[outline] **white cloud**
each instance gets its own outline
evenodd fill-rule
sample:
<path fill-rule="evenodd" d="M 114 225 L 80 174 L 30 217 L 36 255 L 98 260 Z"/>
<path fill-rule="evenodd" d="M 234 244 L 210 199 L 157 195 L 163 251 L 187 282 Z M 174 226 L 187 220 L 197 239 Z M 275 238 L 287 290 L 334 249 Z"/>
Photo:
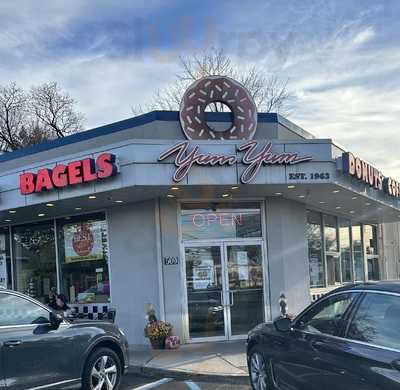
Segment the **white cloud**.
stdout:
<path fill-rule="evenodd" d="M 366 43 L 373 39 L 375 36 L 375 31 L 373 27 L 371 26 L 368 27 L 358 33 L 353 39 L 353 41 L 352 41 L 355 46 L 361 46 Z"/>
<path fill-rule="evenodd" d="M 398 104 L 400 100 L 400 76 L 395 75 L 400 66 L 400 48 L 389 47 L 372 50 L 365 50 L 361 46 L 374 37 L 375 33 L 372 28 L 368 27 L 352 32 L 351 44 L 338 45 L 336 36 L 333 42 L 327 42 L 325 48 L 316 53 L 296 56 L 285 70 L 293 75 L 291 86 L 298 96 L 298 107 L 291 119 L 320 138 L 332 138 L 372 163 L 389 175 L 400 177 L 400 164 L 391 157 L 396 155 L 400 139 L 398 124 L 400 120 L 400 112 Z"/>

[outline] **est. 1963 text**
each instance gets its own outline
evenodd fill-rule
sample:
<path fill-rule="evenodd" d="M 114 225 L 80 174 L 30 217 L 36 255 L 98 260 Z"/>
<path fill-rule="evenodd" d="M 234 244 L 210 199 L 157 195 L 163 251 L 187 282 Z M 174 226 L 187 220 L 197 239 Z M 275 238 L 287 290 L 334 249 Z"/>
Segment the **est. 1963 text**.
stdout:
<path fill-rule="evenodd" d="M 326 172 L 316 172 L 314 173 L 289 173 L 289 175 L 288 179 L 291 180 L 326 180 L 330 179 L 330 173 Z"/>

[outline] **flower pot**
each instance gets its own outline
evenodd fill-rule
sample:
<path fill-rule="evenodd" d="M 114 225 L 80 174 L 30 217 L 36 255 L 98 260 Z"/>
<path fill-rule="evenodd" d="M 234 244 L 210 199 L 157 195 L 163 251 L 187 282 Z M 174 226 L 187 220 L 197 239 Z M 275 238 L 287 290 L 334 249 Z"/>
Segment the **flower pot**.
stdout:
<path fill-rule="evenodd" d="M 156 339 L 151 339 L 150 341 L 153 349 L 165 349 L 165 338 L 160 338 Z"/>

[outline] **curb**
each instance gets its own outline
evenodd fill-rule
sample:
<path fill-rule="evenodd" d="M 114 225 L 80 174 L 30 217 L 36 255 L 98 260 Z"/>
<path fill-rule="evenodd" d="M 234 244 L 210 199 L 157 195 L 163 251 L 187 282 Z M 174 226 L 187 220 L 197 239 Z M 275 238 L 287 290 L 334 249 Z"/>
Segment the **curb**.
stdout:
<path fill-rule="evenodd" d="M 159 368 L 147 367 L 130 365 L 125 376 L 126 377 L 138 375 L 147 376 L 159 376 L 177 379 L 182 380 L 192 380 L 196 381 L 224 383 L 235 384 L 242 384 L 246 385 L 249 384 L 249 377 L 247 374 L 239 375 L 233 375 L 209 373 L 204 373 L 185 371 L 171 370 Z"/>

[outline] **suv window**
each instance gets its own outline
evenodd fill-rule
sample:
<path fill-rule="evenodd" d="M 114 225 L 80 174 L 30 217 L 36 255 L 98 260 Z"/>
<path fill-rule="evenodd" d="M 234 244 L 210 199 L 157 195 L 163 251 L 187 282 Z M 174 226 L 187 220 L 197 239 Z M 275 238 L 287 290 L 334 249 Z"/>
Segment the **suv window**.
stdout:
<path fill-rule="evenodd" d="M 4 293 L 0 293 L 0 326 L 24 325 L 31 324 L 41 324 L 49 322 L 49 311 L 34 303 L 24 298 L 12 294 Z"/>
<path fill-rule="evenodd" d="M 332 335 L 337 335 L 340 331 L 343 321 L 344 314 L 358 294 L 354 293 L 346 293 L 342 294 L 334 295 L 322 301 L 314 306 L 299 319 L 296 323 L 295 328 L 309 332 L 316 333 L 320 333 Z"/>
<path fill-rule="evenodd" d="M 346 337 L 355 340 L 365 342 L 384 347 L 400 349 L 400 297 L 395 295 L 382 294 L 376 293 L 367 293 L 362 301 L 349 326 Z"/>

